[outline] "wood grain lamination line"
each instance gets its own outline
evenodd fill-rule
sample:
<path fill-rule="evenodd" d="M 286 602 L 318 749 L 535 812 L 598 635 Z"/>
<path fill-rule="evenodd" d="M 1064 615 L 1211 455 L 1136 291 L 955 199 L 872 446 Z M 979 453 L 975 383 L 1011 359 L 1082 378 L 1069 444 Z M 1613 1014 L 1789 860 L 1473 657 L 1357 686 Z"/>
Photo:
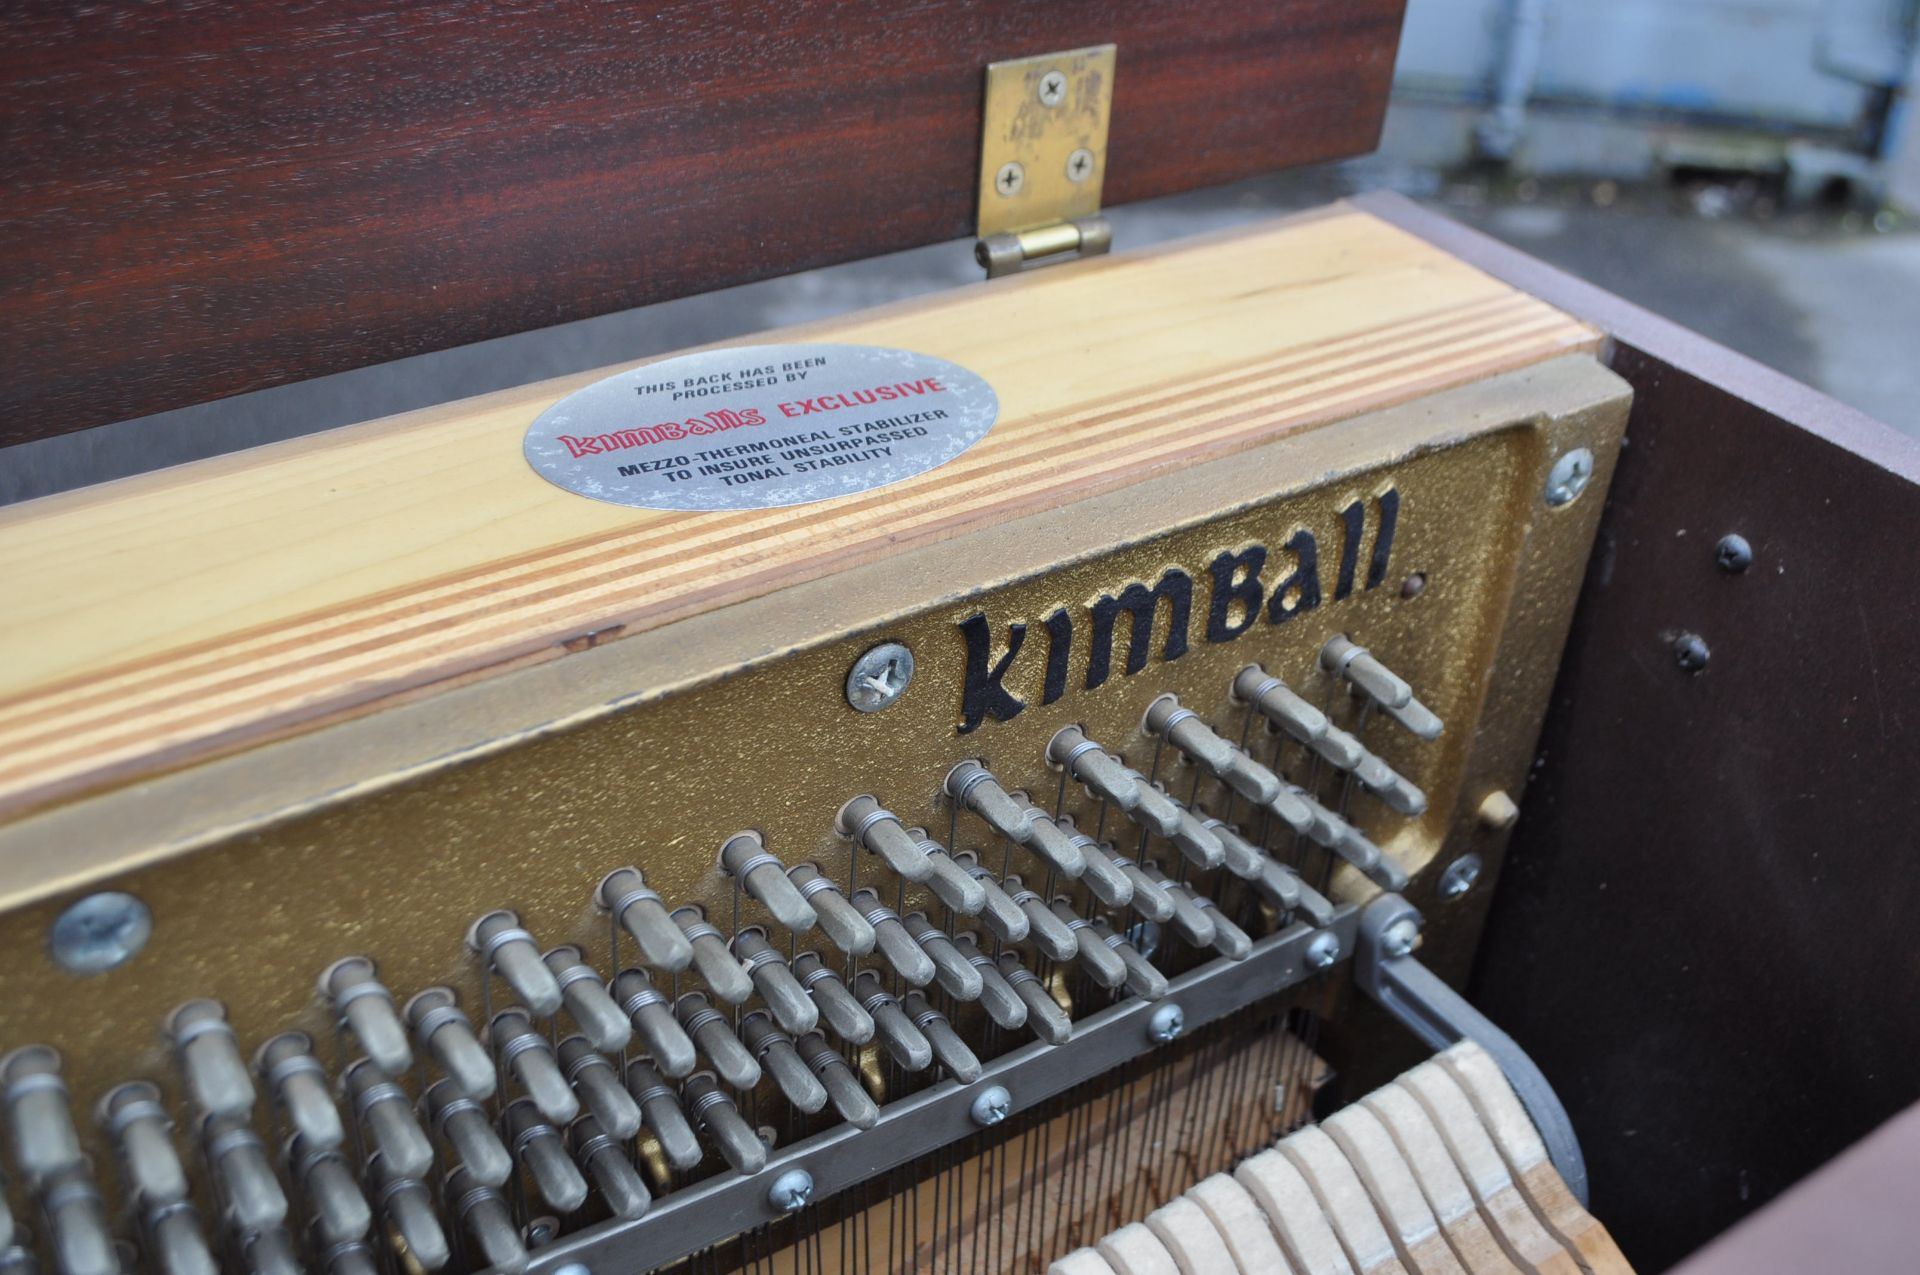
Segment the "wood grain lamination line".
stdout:
<path fill-rule="evenodd" d="M 1233 292 L 1238 304 L 1290 306 L 1291 337 L 1256 357 L 1234 357 L 1261 344 L 1256 334 L 1207 358 L 1190 350 L 1117 392 L 1055 403 L 1030 392 L 1032 370 L 986 374 L 1006 385 L 1002 420 L 979 445 L 935 472 L 846 499 L 785 509 L 702 514 L 598 510 L 610 528 L 435 572 L 390 571 L 398 583 L 318 606 L 21 688 L 0 704 L 0 811 L 23 809 L 70 791 L 223 751 L 507 664 L 558 657 L 587 634 L 631 634 L 986 524 L 1012 519 L 1442 388 L 1595 345 L 1595 332 L 1532 298 L 1435 261 L 1406 260 L 1405 244 L 1383 244 L 1370 279 L 1367 256 L 1348 251 L 1277 286 Z M 518 501 L 575 501 L 532 475 L 512 470 L 487 480 Z M 1344 331 L 1320 337 L 1298 322 L 1299 307 L 1325 303 L 1329 287 L 1345 310 Z M 1382 288 L 1414 288 L 1383 307 L 1395 317 L 1367 323 L 1352 294 Z M 403 485 L 383 477 L 361 507 L 388 510 L 406 498 Z M 482 440 L 489 448 L 518 437 L 494 408 Z M 231 490 L 249 479 L 245 470 L 201 479 Z M 1150 340 L 1144 307 L 1128 340 Z M 318 504 L 299 515 L 325 526 Z M 1365 226 L 1314 232 L 1367 235 Z M 364 435 L 339 447 L 378 445 Z"/>
<path fill-rule="evenodd" d="M 415 621 L 429 604 L 462 603 L 471 617 L 522 603 L 573 596 L 580 571 L 606 569 L 595 579 L 633 581 L 632 562 L 670 548 L 705 559 L 723 553 L 750 563 L 771 529 L 809 522 L 838 522 L 898 503 L 898 485 L 819 506 L 700 517 L 705 529 L 691 536 L 679 520 L 656 520 L 630 533 L 584 537 L 360 600 L 170 651 L 82 678 L 70 678 L 26 694 L 0 698 L 0 743 L 25 746 L 32 725 L 76 716 L 164 686 L 171 694 L 156 707 L 199 696 L 213 680 L 232 688 L 266 678 L 272 673 L 235 674 L 228 668 L 238 647 L 260 660 L 304 649 L 312 656 L 366 646 L 369 639 L 397 639 L 420 633 L 418 624 L 404 632 L 391 626 Z M 1048 422 L 1006 422 L 1013 440 L 982 461 L 978 449 L 951 462 L 940 475 L 948 491 L 971 490 L 990 480 L 997 491 L 1029 490 L 1031 479 L 1060 465 L 1100 459 L 1121 435 L 1180 406 L 1193 421 L 1202 405 L 1221 408 L 1260 402 L 1277 411 L 1302 400 L 1298 390 L 1341 383 L 1354 371 L 1378 372 L 1414 355 L 1473 347 L 1469 339 L 1525 337 L 1564 322 L 1523 297 L 1494 297 L 1426 322 L 1360 332 L 1319 344 L 1324 356 L 1260 361 L 1147 398 L 1124 396 Z M 1190 444 L 1219 437 L 1218 428 L 1209 433 L 1162 439 L 1150 453 L 1156 459 L 1179 454 Z M 1391 360 L 1364 348 L 1390 333 L 1403 339 Z M 536 595 L 500 593 L 511 581 L 537 577 L 543 586 Z M 324 637 L 351 620 L 358 641 L 328 643 Z M 1253 414 L 1205 418 L 1215 427 L 1244 425 Z M 1110 463 L 1079 471 L 1089 475 L 1121 467 Z M 651 572 L 656 581 L 682 567 Z"/>

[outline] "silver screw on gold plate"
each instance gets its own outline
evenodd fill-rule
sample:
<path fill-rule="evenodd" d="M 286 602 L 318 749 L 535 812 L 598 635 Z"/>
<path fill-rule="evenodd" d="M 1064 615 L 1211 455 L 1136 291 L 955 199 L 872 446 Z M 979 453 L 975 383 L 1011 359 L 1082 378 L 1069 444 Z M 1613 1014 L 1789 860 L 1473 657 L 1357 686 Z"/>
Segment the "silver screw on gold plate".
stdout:
<path fill-rule="evenodd" d="M 914 659 L 910 650 L 902 644 L 889 642 L 873 647 L 860 656 L 849 672 L 846 683 L 846 697 L 850 705 L 858 711 L 868 713 L 881 711 L 897 701 L 910 685 L 914 672 Z"/>
<path fill-rule="evenodd" d="M 1067 91 L 1067 77 L 1061 71 L 1053 70 L 1041 77 L 1037 89 L 1038 100 L 1044 105 L 1050 107 L 1058 106 L 1064 99 Z"/>

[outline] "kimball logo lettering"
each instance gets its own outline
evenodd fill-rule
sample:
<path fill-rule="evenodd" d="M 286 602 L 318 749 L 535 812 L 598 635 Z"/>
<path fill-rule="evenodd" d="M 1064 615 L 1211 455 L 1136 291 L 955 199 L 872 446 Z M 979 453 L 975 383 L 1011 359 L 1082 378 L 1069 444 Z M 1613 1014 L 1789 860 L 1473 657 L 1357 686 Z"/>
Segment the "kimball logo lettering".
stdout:
<path fill-rule="evenodd" d="M 608 453 L 699 436 L 715 434 L 738 428 L 765 424 L 765 417 L 758 408 L 742 410 L 717 409 L 703 416 L 694 417 L 684 422 L 669 422 L 649 427 L 637 427 L 604 434 L 582 437 L 560 434 L 557 439 L 567 447 L 572 458 Z"/>
<path fill-rule="evenodd" d="M 1206 567 L 1211 586 L 1203 634 L 1207 644 L 1237 640 L 1264 617 L 1269 624 L 1280 626 L 1323 602 L 1320 543 L 1310 528 L 1293 530 L 1277 552 L 1257 543 L 1216 555 Z M 1124 614 L 1127 644 L 1122 676 L 1139 673 L 1148 663 L 1156 619 L 1164 605 L 1169 617 L 1159 658 L 1168 663 L 1187 653 L 1194 600 L 1194 577 L 1173 565 L 1151 586 L 1136 581 L 1095 598 L 1084 607 L 1089 638 L 1085 659 L 1084 689 L 1096 690 L 1111 678 L 1116 630 Z M 1005 645 L 996 655 L 994 627 L 984 611 L 959 622 L 966 656 L 959 735 L 973 732 L 987 720 L 1008 721 L 1024 710 L 1028 702 L 1007 685 L 1025 644 L 1028 624 L 1016 621 L 1005 625 Z M 1330 600 L 1343 601 L 1355 591 L 1371 502 L 1377 514 L 1362 589 L 1373 590 L 1386 579 L 1399 513 L 1400 495 L 1390 487 L 1371 501 L 1355 500 L 1340 511 L 1340 552 Z M 1066 695 L 1077 627 L 1076 616 L 1060 606 L 1040 619 L 1048 638 L 1039 702 L 1050 705 Z"/>

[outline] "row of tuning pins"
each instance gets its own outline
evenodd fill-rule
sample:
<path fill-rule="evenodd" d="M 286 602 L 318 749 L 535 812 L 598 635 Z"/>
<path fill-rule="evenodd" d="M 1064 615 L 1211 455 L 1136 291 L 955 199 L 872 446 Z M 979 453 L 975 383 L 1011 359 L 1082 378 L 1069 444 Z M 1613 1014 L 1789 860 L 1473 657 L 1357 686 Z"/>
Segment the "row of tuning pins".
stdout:
<path fill-rule="evenodd" d="M 816 928 L 848 957 L 847 978 L 812 950 L 781 955 L 761 926 L 724 937 L 697 907 L 669 908 L 635 867 L 610 873 L 596 894 L 615 931 L 631 937 L 644 959 L 604 982 L 575 946 L 542 949 L 511 911 L 487 913 L 468 932 L 469 947 L 518 999 L 477 1030 L 449 987 L 428 988 L 400 1007 L 364 956 L 338 961 L 321 976 L 320 991 L 360 1055 L 344 1066 L 336 1091 L 305 1033 L 285 1032 L 262 1045 L 249 1068 L 218 1002 L 189 1001 L 166 1026 L 197 1121 L 194 1140 L 228 1239 L 248 1270 L 294 1270 L 296 1221 L 332 1270 L 372 1269 L 368 1240 L 376 1213 L 422 1269 L 440 1269 L 464 1242 L 487 1264 L 517 1270 L 527 1255 L 506 1190 L 517 1166 L 561 1215 L 585 1203 L 589 1175 L 616 1216 L 639 1217 L 651 1200 L 628 1152 L 644 1127 L 675 1171 L 703 1160 L 696 1124 L 736 1170 L 763 1167 L 767 1147 L 726 1089 L 749 1094 L 766 1074 L 798 1112 L 825 1110 L 866 1128 L 879 1111 L 830 1035 L 857 1049 L 875 1041 L 907 1072 L 937 1063 L 965 1084 L 981 1064 L 926 992 L 980 1005 L 996 1026 L 1060 1044 L 1072 1033 L 1070 1018 L 1014 949 L 1025 943 L 1047 961 L 1076 961 L 1097 984 L 1149 998 L 1164 994 L 1167 979 L 1105 917 L 1080 915 L 1064 894 L 1046 900 L 1013 872 L 997 878 L 971 854 L 941 845 L 864 796 L 842 808 L 839 830 L 957 915 L 977 919 L 984 935 L 939 929 L 923 911 L 901 915 L 871 886 L 844 891 L 814 864 L 788 868 L 752 833 L 729 839 L 720 861 L 742 890 L 796 936 Z M 1079 881 L 1097 902 L 1172 927 L 1193 946 L 1244 957 L 1252 941 L 1204 896 L 1143 859 L 1132 859 L 1002 787 L 984 766 L 967 762 L 948 775 L 947 795 L 1041 862 L 1045 877 Z M 0 1075 L 18 1165 L 47 1226 L 62 1275 L 108 1275 L 124 1266 L 74 1129 L 55 1051 L 32 1046 L 9 1056 Z M 1182 804 L 1071 727 L 1054 738 L 1048 759 L 1149 833 L 1167 839 L 1197 868 L 1220 867 L 1252 883 L 1281 909 L 1328 922 L 1327 902 L 1230 826 Z M 158 1088 L 136 1080 L 108 1092 L 96 1113 L 119 1162 L 136 1231 L 164 1275 L 199 1275 L 217 1266 L 201 1230 Z M 1391 888 L 1398 869 L 1346 821 L 1215 732 L 1170 696 L 1151 705 L 1146 726 L 1234 792 Z M 1234 679 L 1234 696 L 1402 814 L 1419 814 L 1426 798 L 1307 701 L 1254 665 Z M 1322 652 L 1327 667 L 1422 739 L 1437 736 L 1441 723 L 1366 650 L 1338 637 Z M 268 1086 L 280 1130 L 277 1153 L 252 1128 L 256 1077 Z M 0 1195 L 0 1271 L 31 1261 Z M 706 988 L 668 998 L 649 972 L 694 971 Z M 398 1083 L 422 1054 L 438 1066 L 415 1102 Z M 873 966 L 853 971 L 868 956 L 892 970 L 894 992 Z M 441 1229 L 447 1216 L 463 1224 L 464 1238 Z M 578 1030 L 556 1040 L 563 1011 Z M 349 1133 L 365 1175 L 347 1159 Z"/>

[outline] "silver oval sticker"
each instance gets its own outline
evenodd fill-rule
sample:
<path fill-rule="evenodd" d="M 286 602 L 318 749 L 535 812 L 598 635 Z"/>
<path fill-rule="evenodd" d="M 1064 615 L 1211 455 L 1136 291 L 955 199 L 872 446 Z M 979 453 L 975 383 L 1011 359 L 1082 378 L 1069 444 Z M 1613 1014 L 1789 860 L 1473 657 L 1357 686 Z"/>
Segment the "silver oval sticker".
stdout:
<path fill-rule="evenodd" d="M 612 376 L 568 396 L 541 414 L 527 431 L 523 450 L 531 466 L 546 479 L 581 496 L 633 507 L 687 511 L 745 510 L 791 506 L 860 493 L 926 472 L 959 456 L 988 432 L 998 416 L 998 397 L 983 378 L 947 360 L 904 350 L 843 344 L 787 344 L 731 348 L 684 355 Z"/>

